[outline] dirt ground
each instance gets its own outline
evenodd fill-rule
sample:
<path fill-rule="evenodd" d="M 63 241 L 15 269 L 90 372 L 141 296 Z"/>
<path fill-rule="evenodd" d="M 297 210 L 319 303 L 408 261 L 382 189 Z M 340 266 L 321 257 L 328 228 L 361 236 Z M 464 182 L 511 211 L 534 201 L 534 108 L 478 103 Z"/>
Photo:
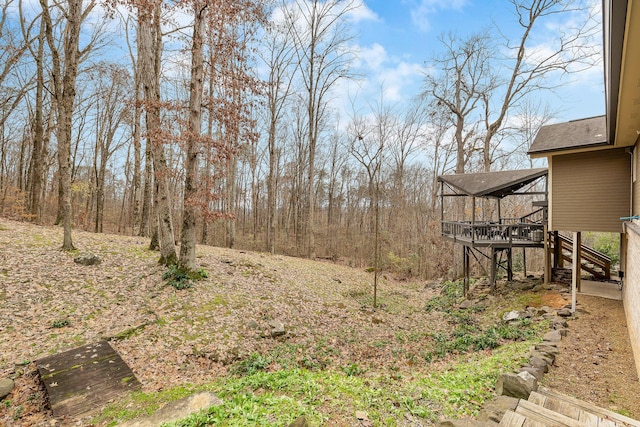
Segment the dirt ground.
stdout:
<path fill-rule="evenodd" d="M 103 262 L 98 268 L 75 265 L 73 255 L 60 252 L 61 229 L 34 226 L 0 219 L 0 377 L 16 377 L 16 386 L 9 399 L 0 402 L 0 425 L 41 426 L 62 425 L 51 418 L 33 360 L 104 337 L 126 333 L 127 339 L 111 343 L 135 372 L 145 391 L 156 391 L 187 383 L 202 384 L 227 370 L 230 363 L 254 353 L 267 354 L 280 342 L 264 338 L 261 332 L 273 318 L 283 322 L 294 332 L 288 342 L 303 350 L 305 360 L 339 367 L 353 362 L 370 368 L 396 366 L 403 372 L 430 368 L 425 360 L 416 366 L 417 355 L 431 340 L 429 332 L 418 333 L 420 324 L 450 328 L 440 314 L 427 312 L 423 304 L 440 291 L 423 283 L 385 281 L 379 286 L 385 307 L 375 312 L 368 310 L 370 277 L 364 271 L 292 258 L 199 246 L 198 262 L 212 274 L 192 292 L 178 292 L 162 283 L 162 268 L 158 267 L 155 254 L 146 250 L 146 242 L 140 238 L 76 232 L 75 237 L 83 252 L 99 253 Z M 543 384 L 547 386 L 640 420 L 640 386 L 634 365 L 621 301 L 580 296 L 578 316 L 570 321 L 568 336 L 561 343 L 561 352 Z M 542 304 L 559 308 L 567 303 L 557 291 L 549 291 L 541 299 Z M 360 337 L 368 337 L 373 345 L 363 346 Z M 327 343 L 338 351 L 326 355 Z M 53 326 L 64 319 L 64 327 Z"/>
<path fill-rule="evenodd" d="M 555 365 L 544 378 L 543 385 L 616 412 L 621 413 L 635 419 L 640 419 L 640 385 L 630 344 L 622 301 L 578 295 L 578 309 L 575 318 L 569 320 L 569 334 L 560 344 L 560 353 L 556 359 Z"/>

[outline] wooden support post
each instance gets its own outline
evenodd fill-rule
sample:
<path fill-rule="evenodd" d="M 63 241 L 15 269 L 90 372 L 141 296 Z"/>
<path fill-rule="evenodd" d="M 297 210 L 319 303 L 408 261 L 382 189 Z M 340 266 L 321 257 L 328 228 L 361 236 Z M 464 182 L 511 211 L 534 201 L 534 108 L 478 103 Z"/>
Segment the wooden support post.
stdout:
<path fill-rule="evenodd" d="M 523 275 L 525 279 L 527 276 L 526 256 L 526 247 L 523 247 L 523 261 L 522 259 L 523 265 Z"/>
<path fill-rule="evenodd" d="M 545 223 L 543 227 L 543 232 L 544 264 L 544 284 L 548 284 L 552 281 L 551 274 L 552 276 L 550 249 L 550 242 L 548 229 L 548 225 Z M 557 245 L 557 239 L 554 244 Z"/>
<path fill-rule="evenodd" d="M 562 252 L 562 245 L 560 241 L 559 240 L 559 235 L 558 231 L 553 231 L 554 237 L 554 265 L 553 263 L 554 268 L 562 268 L 564 264 L 564 262 Z"/>
<path fill-rule="evenodd" d="M 627 262 L 627 240 L 626 233 L 620 233 L 620 256 L 618 277 L 622 280 L 621 276 L 625 276 L 623 275 L 626 270 Z M 620 272 L 624 273 L 621 275 Z"/>
<path fill-rule="evenodd" d="M 490 277 L 490 288 L 492 292 L 494 291 L 496 287 L 497 265 L 497 252 L 495 248 L 492 247 L 490 248 L 491 252 L 491 256 Z"/>
<path fill-rule="evenodd" d="M 464 296 L 466 297 L 469 290 L 470 277 L 470 264 L 469 247 L 463 244 L 463 270 L 464 274 L 463 289 Z"/>
<path fill-rule="evenodd" d="M 498 224 L 502 224 L 501 206 L 501 200 L 502 199 L 498 198 L 497 206 L 498 218 Z"/>
<path fill-rule="evenodd" d="M 471 223 L 474 224 L 475 224 L 475 218 L 476 202 L 476 198 L 474 197 L 472 197 L 472 216 Z"/>
<path fill-rule="evenodd" d="M 572 272 L 572 295 L 571 310 L 574 314 L 576 310 L 577 298 L 577 293 L 580 289 L 581 261 L 581 232 L 573 232 L 573 249 Z"/>
<path fill-rule="evenodd" d="M 512 252 L 512 248 L 508 248 L 507 251 L 507 279 L 509 282 L 513 281 L 513 271 Z"/>

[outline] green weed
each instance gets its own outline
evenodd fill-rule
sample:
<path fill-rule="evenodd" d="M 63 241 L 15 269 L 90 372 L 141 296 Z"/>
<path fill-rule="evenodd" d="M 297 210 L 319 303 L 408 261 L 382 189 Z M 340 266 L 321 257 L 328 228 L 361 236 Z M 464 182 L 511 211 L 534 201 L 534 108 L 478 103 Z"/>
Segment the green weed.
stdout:
<path fill-rule="evenodd" d="M 171 286 L 178 290 L 188 289 L 192 287 L 194 281 L 202 280 L 208 277 L 208 273 L 204 269 L 192 270 L 187 270 L 176 265 L 171 265 L 165 273 L 164 273 L 162 278 Z"/>

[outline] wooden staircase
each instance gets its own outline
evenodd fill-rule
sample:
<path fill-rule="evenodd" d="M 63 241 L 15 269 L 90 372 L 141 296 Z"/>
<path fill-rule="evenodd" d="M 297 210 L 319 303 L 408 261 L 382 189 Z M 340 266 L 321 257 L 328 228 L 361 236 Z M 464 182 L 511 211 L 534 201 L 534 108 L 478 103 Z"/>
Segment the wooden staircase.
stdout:
<path fill-rule="evenodd" d="M 593 275 L 594 279 L 609 280 L 611 277 L 611 259 L 606 255 L 590 247 L 583 244 L 581 247 L 581 269 Z M 554 255 L 554 267 L 562 267 L 565 260 L 572 264 L 573 252 L 573 240 L 566 236 L 549 232 L 549 249 Z"/>
<path fill-rule="evenodd" d="M 619 414 L 545 388 L 539 388 L 537 392 L 532 392 L 527 400 L 520 400 L 515 410 L 510 410 L 506 412 L 499 425 L 505 427 L 554 427 L 558 426 L 581 427 L 640 427 L 640 422 Z"/>

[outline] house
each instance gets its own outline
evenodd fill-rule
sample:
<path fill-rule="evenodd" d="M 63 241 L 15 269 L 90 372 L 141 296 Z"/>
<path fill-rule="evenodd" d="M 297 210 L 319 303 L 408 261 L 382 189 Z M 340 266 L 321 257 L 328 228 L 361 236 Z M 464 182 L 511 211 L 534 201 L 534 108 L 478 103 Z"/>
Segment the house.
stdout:
<path fill-rule="evenodd" d="M 640 136 L 640 0 L 603 0 L 603 18 L 606 115 L 551 125 L 541 128 L 528 153 L 533 157 L 546 157 L 548 161 L 548 230 L 573 233 L 574 252 L 579 254 L 581 231 L 600 231 L 620 233 L 621 245 L 620 277 L 622 281 L 622 296 L 637 369 L 640 375 Z M 579 280 L 579 256 L 574 256 L 573 269 L 574 290 Z"/>

